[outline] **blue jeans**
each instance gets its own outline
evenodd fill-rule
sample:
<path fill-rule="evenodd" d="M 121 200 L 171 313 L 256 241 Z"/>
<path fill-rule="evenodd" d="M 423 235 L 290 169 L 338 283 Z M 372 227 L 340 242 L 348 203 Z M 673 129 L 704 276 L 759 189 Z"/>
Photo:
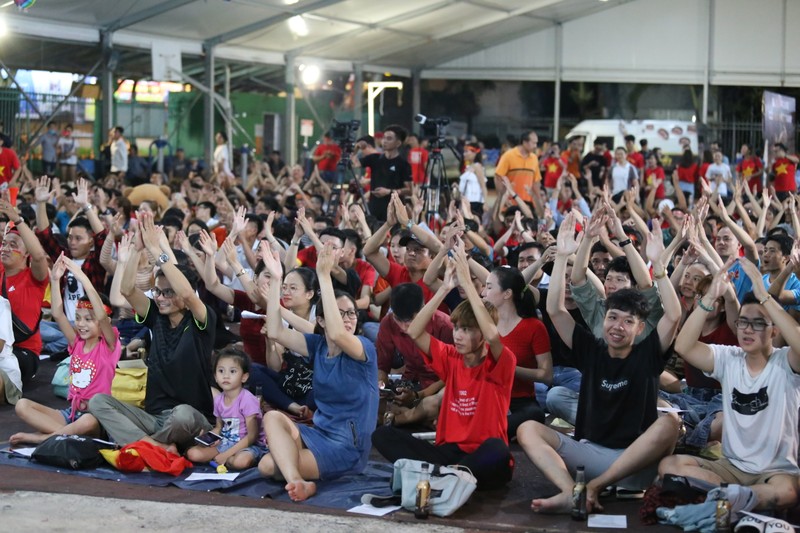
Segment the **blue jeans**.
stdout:
<path fill-rule="evenodd" d="M 380 324 L 379 322 L 365 322 L 362 326 L 362 332 L 363 336 L 370 340 L 371 342 L 376 343 Z"/>
<path fill-rule="evenodd" d="M 40 321 L 40 332 L 43 344 L 42 353 L 52 354 L 66 351 L 68 345 L 68 341 L 55 322 L 45 321 Z"/>
<path fill-rule="evenodd" d="M 567 388 L 577 393 L 580 391 L 581 379 L 582 376 L 579 370 L 572 367 L 562 366 L 553 366 L 553 378 L 551 387 L 562 386 Z M 542 383 L 534 383 L 537 402 L 542 406 L 546 406 L 547 392 L 551 388 Z"/>
<path fill-rule="evenodd" d="M 668 393 L 661 391 L 659 396 L 678 408 L 686 410 L 681 416 L 688 427 L 685 443 L 690 446 L 703 449 L 708 443 L 708 439 L 711 431 L 711 425 L 715 418 L 716 413 L 722 411 L 722 393 L 713 389 L 688 387 L 684 393 Z"/>

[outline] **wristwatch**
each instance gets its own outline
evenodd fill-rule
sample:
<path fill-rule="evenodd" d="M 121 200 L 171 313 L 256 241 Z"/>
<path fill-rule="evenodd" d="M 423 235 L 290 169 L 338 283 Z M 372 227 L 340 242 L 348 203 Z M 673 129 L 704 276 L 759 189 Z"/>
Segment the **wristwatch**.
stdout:
<path fill-rule="evenodd" d="M 169 255 L 165 253 L 160 254 L 157 259 L 157 263 L 160 267 L 167 263 L 169 262 Z"/>

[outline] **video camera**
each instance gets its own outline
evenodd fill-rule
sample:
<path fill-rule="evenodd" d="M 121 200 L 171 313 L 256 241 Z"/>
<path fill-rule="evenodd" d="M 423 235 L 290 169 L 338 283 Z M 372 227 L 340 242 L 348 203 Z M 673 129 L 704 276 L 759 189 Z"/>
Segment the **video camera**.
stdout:
<path fill-rule="evenodd" d="M 414 118 L 415 122 L 419 123 L 422 127 L 422 131 L 424 136 L 430 139 L 431 143 L 440 146 L 445 144 L 447 132 L 446 131 L 446 127 L 452 120 L 448 117 L 430 118 L 421 114 L 417 114 Z"/>
<path fill-rule="evenodd" d="M 340 145 L 343 149 L 352 147 L 355 142 L 357 133 L 360 126 L 360 120 L 352 120 L 348 122 L 341 122 L 334 120 L 333 121 L 330 131 L 331 138 Z"/>

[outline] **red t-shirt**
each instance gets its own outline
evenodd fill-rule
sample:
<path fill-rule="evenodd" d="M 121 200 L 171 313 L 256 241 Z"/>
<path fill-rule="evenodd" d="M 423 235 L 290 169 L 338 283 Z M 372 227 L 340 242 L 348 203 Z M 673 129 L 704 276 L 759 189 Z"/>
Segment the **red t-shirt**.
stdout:
<path fill-rule="evenodd" d="M 19 160 L 14 150 L 5 147 L 0 149 L 0 183 L 6 183 L 10 181 L 14 173 L 20 166 Z"/>
<path fill-rule="evenodd" d="M 693 163 L 690 167 L 676 166 L 678 177 L 680 182 L 691 183 L 695 183 L 696 179 L 698 175 L 698 168 L 696 163 Z"/>
<path fill-rule="evenodd" d="M 796 166 L 792 161 L 787 158 L 779 158 L 773 163 L 772 170 L 775 174 L 774 185 L 775 192 L 792 192 L 796 191 L 796 180 L 795 176 L 796 172 Z"/>
<path fill-rule="evenodd" d="M 315 149 L 313 155 L 316 156 L 324 156 L 317 162 L 317 166 L 320 172 L 327 171 L 334 171 L 337 169 L 337 165 L 341 157 L 341 148 L 335 144 L 320 144 Z"/>
<path fill-rule="evenodd" d="M 408 157 L 408 161 L 412 170 L 412 180 L 414 184 L 424 184 L 426 180 L 426 169 L 429 157 L 429 152 L 423 148 L 420 147 L 409 150 Z"/>
<path fill-rule="evenodd" d="M 763 168 L 763 165 L 760 159 L 756 157 L 747 157 L 738 163 L 736 167 L 736 171 L 739 176 L 747 180 L 751 191 L 756 192 L 761 192 L 763 188 L 762 179 L 760 172 Z"/>
<path fill-rule="evenodd" d="M 699 176 L 702 178 L 708 183 L 708 182 L 705 178 L 707 171 L 707 170 L 710 165 L 710 163 L 702 163 L 700 166 L 699 172 Z"/>
<path fill-rule="evenodd" d="M 266 365 L 266 337 L 260 333 L 265 321 L 262 319 L 257 319 L 241 318 L 239 334 L 242 338 L 244 351 L 250 356 L 253 362 Z M 260 314 L 265 314 L 265 310 L 258 310 L 253 302 L 252 302 L 244 291 L 234 290 L 234 307 L 244 311 L 256 312 Z"/>
<path fill-rule="evenodd" d="M 645 165 L 644 156 L 639 152 L 633 152 L 628 154 L 627 160 L 639 170 L 643 169 Z"/>
<path fill-rule="evenodd" d="M 549 336 L 545 325 L 538 319 L 532 317 L 522 319 L 508 335 L 500 337 L 501 343 L 515 355 L 518 367 L 533 369 L 539 368 L 535 356 L 550 352 L 551 348 Z M 534 394 L 533 382 L 515 377 L 511 394 L 511 398 L 531 398 Z"/>
<path fill-rule="evenodd" d="M 26 268 L 19 273 L 5 278 L 6 289 L 10 305 L 14 314 L 30 328 L 34 328 L 37 324 L 43 305 L 44 294 L 49 283 L 47 278 L 40 281 L 34 277 L 30 268 Z M 38 329 L 33 335 L 23 342 L 15 343 L 17 347 L 28 349 L 38 355 L 42 349 L 42 339 Z M 4 268 L 0 263 L 0 275 L 4 274 Z"/>
<path fill-rule="evenodd" d="M 558 179 L 562 173 L 562 167 L 557 157 L 549 157 L 541 161 L 540 168 L 544 170 L 544 175 L 543 179 L 545 188 L 556 188 Z"/>
<path fill-rule="evenodd" d="M 395 352 L 403 356 L 404 363 L 403 380 L 418 381 L 423 389 L 440 379 L 427 362 L 411 337 L 402 331 L 392 316 L 388 315 L 382 318 L 375 345 L 378 357 L 378 369 L 388 374 L 392 368 Z M 453 344 L 453 327 L 448 315 L 440 311 L 436 311 L 430 322 L 425 326 L 425 331 L 433 337 L 447 344 Z"/>
<path fill-rule="evenodd" d="M 645 168 L 645 185 L 653 185 L 656 179 L 662 180 L 662 182 L 658 187 L 656 191 L 655 198 L 659 200 L 664 199 L 666 195 L 663 181 L 665 178 L 665 174 L 663 168 L 657 166 L 653 168 Z"/>
<path fill-rule="evenodd" d="M 435 444 L 439 445 L 447 443 L 457 444 L 463 452 L 472 453 L 485 441 L 490 438 L 499 438 L 507 443 L 507 415 L 510 403 L 516 359 L 510 349 L 504 348 L 498 360 L 495 360 L 490 351 L 479 365 L 471 368 L 465 367 L 463 357 L 454 346 L 443 343 L 432 336 L 430 342 L 430 365 L 441 379 L 446 382 L 438 419 Z"/>
<path fill-rule="evenodd" d="M 427 303 L 432 298 L 434 294 L 424 282 L 422 275 L 417 281 L 413 281 L 410 276 L 408 269 L 404 266 L 394 262 L 390 262 L 390 268 L 385 278 L 391 287 L 394 287 L 403 283 L 416 283 L 422 288 L 423 292 L 424 300 Z M 445 311 L 447 309 L 445 305 Z"/>

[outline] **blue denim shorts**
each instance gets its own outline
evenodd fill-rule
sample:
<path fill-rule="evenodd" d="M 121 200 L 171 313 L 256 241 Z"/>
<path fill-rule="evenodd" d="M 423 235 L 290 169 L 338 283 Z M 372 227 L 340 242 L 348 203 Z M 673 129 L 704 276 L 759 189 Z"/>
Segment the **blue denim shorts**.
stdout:
<path fill-rule="evenodd" d="M 248 452 L 254 456 L 254 464 L 257 464 L 263 456 L 269 453 L 268 446 L 252 445 L 236 453 Z M 218 453 L 223 453 L 238 443 L 229 440 L 223 440 L 217 447 Z"/>
<path fill-rule="evenodd" d="M 74 419 L 71 420 L 72 413 L 72 409 L 70 406 L 69 408 L 63 409 L 59 411 L 65 420 L 66 424 L 70 424 L 70 423 L 78 420 L 82 416 L 87 413 L 82 411 L 77 411 L 75 414 Z"/>

